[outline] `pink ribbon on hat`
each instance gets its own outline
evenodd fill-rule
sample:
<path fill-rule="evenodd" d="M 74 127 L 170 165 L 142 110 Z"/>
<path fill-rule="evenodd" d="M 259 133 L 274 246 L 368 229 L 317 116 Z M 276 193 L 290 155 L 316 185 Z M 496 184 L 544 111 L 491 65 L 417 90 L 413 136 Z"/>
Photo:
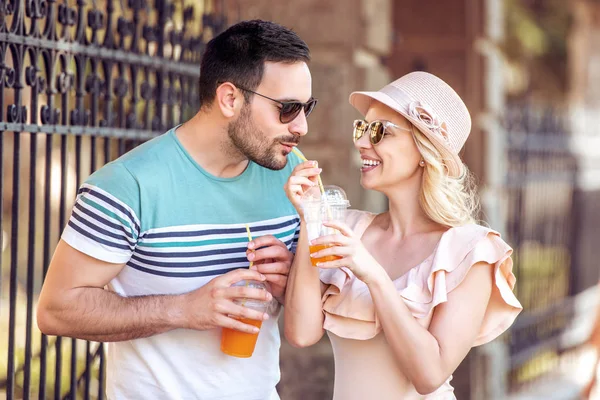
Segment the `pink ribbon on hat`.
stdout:
<path fill-rule="evenodd" d="M 413 99 L 405 92 L 400 88 L 390 85 L 386 85 L 381 91 L 389 96 L 398 103 L 407 107 L 409 116 L 421 122 L 434 133 L 440 135 L 445 141 L 449 141 L 448 134 L 445 122 L 440 120 L 438 116 L 429 105 Z"/>
<path fill-rule="evenodd" d="M 442 136 L 444 140 L 448 141 L 448 133 L 446 129 L 446 124 L 442 121 L 441 121 L 437 115 L 429 105 L 418 101 L 412 101 L 408 106 L 408 112 L 410 116 L 418 120 L 423 123 L 426 127 L 435 133 Z"/>

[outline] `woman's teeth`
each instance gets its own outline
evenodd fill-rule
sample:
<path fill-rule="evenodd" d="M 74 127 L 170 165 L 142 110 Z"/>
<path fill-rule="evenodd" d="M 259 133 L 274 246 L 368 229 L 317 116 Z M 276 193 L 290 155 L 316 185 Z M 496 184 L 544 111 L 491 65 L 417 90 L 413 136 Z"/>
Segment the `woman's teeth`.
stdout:
<path fill-rule="evenodd" d="M 362 166 L 365 167 L 376 166 L 382 164 L 380 163 L 382 162 L 373 160 L 367 159 L 362 159 Z"/>

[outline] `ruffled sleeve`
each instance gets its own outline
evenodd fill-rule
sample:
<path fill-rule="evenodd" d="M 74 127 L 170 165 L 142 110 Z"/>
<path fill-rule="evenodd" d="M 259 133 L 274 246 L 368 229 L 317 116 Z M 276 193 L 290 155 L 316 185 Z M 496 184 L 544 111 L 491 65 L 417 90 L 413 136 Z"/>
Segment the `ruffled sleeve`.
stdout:
<path fill-rule="evenodd" d="M 324 328 L 333 332 L 345 332 L 348 337 L 366 339 L 372 336 L 374 312 L 373 305 L 368 291 L 353 289 L 352 285 L 364 285 L 360 280 L 356 279 L 351 271 L 343 267 L 338 269 L 320 269 L 320 279 L 327 286 L 322 298 L 323 302 L 323 308 L 325 315 Z M 375 214 L 357 210 L 348 210 L 345 222 L 353 231 L 356 235 L 361 236 L 374 218 Z M 350 310 L 351 307 L 361 301 L 353 298 L 356 294 L 368 302 L 358 309 Z M 368 294 L 369 300 L 363 297 Z"/>
<path fill-rule="evenodd" d="M 435 250 L 428 258 L 393 282 L 414 317 L 421 320 L 430 317 L 436 306 L 447 301 L 449 293 L 460 285 L 472 267 L 479 262 L 490 263 L 494 269 L 494 284 L 497 290 L 493 291 L 479 334 L 474 345 L 479 345 L 490 341 L 502 333 L 512 324 L 522 308 L 513 291 L 515 280 L 512 270 L 511 248 L 502 240 L 497 232 L 479 225 L 469 225 L 448 230 L 444 233 Z M 373 337 L 382 330 L 367 286 L 353 275 L 351 271 L 341 267 L 341 269 L 321 271 L 321 281 L 328 285 L 323 297 L 323 310 L 325 315 L 324 328 L 339 336 L 352 339 L 365 340 Z"/>

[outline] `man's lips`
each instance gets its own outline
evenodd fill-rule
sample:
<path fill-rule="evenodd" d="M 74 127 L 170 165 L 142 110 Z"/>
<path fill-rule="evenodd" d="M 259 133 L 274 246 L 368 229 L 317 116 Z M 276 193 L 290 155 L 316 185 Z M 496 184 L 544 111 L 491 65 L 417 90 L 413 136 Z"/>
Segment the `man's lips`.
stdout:
<path fill-rule="evenodd" d="M 297 144 L 293 143 L 280 143 L 282 146 L 286 148 L 286 150 L 291 151 L 292 151 L 293 148 L 297 146 Z"/>

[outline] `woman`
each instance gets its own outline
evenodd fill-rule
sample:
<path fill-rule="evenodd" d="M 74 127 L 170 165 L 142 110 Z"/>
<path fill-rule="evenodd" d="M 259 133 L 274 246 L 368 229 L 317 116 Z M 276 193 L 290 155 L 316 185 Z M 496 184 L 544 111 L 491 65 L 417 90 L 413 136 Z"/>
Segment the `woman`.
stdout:
<path fill-rule="evenodd" d="M 310 243 L 332 246 L 310 255 L 301 205 L 302 195 L 315 184 L 319 169 L 313 160 L 298 165 L 286 185 L 286 193 L 301 217 L 301 233 L 287 288 L 285 314 L 285 335 L 292 344 L 301 347 L 316 343 L 327 330 L 333 347 L 335 359 L 334 399 L 455 399 L 450 382 L 451 375 L 472 347 L 492 340 L 508 328 L 522 308 L 512 291 L 515 281 L 512 271 L 511 249 L 494 230 L 475 224 L 476 198 L 468 183 L 468 173 L 458 154 L 469 134 L 471 126 L 469 113 L 459 96 L 445 82 L 428 73 L 415 72 L 398 79 L 377 92 L 354 92 L 349 101 L 366 119 L 354 122 L 354 144 L 362 157 L 361 183 L 364 188 L 383 192 L 389 201 L 389 211 L 376 215 L 361 211 L 349 211 L 345 223 L 324 223 L 342 233 L 316 239 Z M 320 263 L 316 269 L 310 265 L 310 257 L 321 257 L 333 254 L 341 259 Z"/>

